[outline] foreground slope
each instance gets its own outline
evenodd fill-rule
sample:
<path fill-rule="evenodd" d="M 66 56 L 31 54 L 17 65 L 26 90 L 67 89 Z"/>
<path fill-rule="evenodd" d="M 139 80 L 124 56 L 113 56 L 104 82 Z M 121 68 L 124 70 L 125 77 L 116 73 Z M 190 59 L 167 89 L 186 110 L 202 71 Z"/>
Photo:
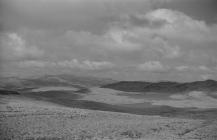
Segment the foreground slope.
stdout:
<path fill-rule="evenodd" d="M 79 140 L 96 139 L 100 140 L 105 139 L 111 139 L 115 140 L 128 139 L 153 140 L 191 140 L 195 139 L 210 140 L 217 140 L 217 121 L 213 120 L 206 121 L 202 120 L 180 119 L 155 116 L 136 115 L 120 113 L 115 113 L 100 111 L 94 111 L 82 109 L 69 108 L 46 102 L 38 101 L 19 96 L 11 96 L 1 95 L 0 129 L 1 130 L 0 137 L 3 139 L 14 139 L 18 140 L 29 139 L 50 139 Z"/>
<path fill-rule="evenodd" d="M 123 82 L 113 83 L 116 82 L 108 79 L 100 79 L 89 77 L 80 77 L 65 75 L 49 75 L 47 76 L 28 79 L 6 78 L 0 81 L 0 138 L 3 139 L 21 140 L 26 139 L 48 139 L 52 140 L 56 139 L 71 140 L 100 140 L 107 139 L 120 140 L 124 139 L 157 140 L 216 140 L 217 138 L 217 112 L 217 82 L 212 80 L 194 82 L 190 83 L 162 82 L 157 83 L 143 82 Z"/>

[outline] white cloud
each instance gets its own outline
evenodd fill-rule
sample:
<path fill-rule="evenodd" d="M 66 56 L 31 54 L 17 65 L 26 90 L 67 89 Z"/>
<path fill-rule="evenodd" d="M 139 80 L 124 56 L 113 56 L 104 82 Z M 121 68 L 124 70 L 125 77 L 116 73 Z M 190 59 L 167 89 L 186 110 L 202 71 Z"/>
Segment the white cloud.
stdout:
<path fill-rule="evenodd" d="M 19 66 L 22 67 L 41 67 L 41 68 L 45 67 L 56 66 L 56 63 L 54 62 L 44 61 L 30 60 L 25 60 L 27 61 L 23 61 L 19 62 Z"/>
<path fill-rule="evenodd" d="M 202 77 L 201 78 L 204 80 L 212 79 L 214 76 L 211 74 L 204 74 L 200 76 Z"/>
<path fill-rule="evenodd" d="M 183 66 L 178 66 L 174 68 L 178 71 L 202 71 L 209 72 L 212 70 L 206 66 L 202 65 L 197 66 L 193 66 L 181 65 Z"/>
<path fill-rule="evenodd" d="M 79 11 L 79 16 L 68 19 L 61 14 L 56 18 L 53 14 L 51 18 L 45 20 L 49 23 L 52 21 L 58 21 L 57 25 L 52 23 L 53 27 L 58 27 L 58 29 L 51 30 L 41 29 L 43 31 L 42 35 L 37 34 L 33 29 L 25 28 L 28 32 L 22 29 L 18 30 L 18 33 L 9 33 L 4 35 L 1 39 L 3 43 L 1 43 L 1 57 L 3 58 L 17 60 L 27 60 L 21 62 L 20 65 L 24 67 L 28 67 L 32 66 L 37 67 L 72 68 L 89 70 L 112 69 L 114 65 L 110 62 L 115 62 L 120 65 L 119 68 L 128 68 L 137 64 L 143 60 L 160 60 L 161 62 L 155 61 L 145 62 L 144 64 L 140 64 L 137 68 L 142 71 L 166 71 L 178 63 L 184 65 L 173 68 L 174 72 L 174 75 L 191 73 L 193 71 L 199 78 L 201 74 L 209 73 L 212 65 L 211 58 L 215 59 L 215 49 L 217 37 L 217 25 L 208 25 L 202 21 L 196 20 L 180 12 L 167 9 L 159 9 L 151 11 L 144 10 L 143 13 L 139 12 L 123 12 L 117 14 L 120 18 L 109 14 L 104 18 L 96 17 L 90 20 L 90 24 L 97 23 L 96 25 L 88 25 L 89 18 L 83 17 L 83 13 Z M 98 27 L 98 21 L 107 24 L 105 26 L 93 29 L 90 27 Z M 195 54 L 195 58 L 191 58 L 190 54 L 191 50 Z M 43 50 L 49 54 L 43 56 Z M 105 61 L 90 61 L 92 60 L 107 60 Z M 197 64 L 204 64 L 200 66 L 194 66 Z M 129 74 L 134 72 L 126 70 Z M 35 57 L 39 61 L 33 61 Z M 75 26 L 70 26 L 72 22 Z M 77 25 L 81 26 L 78 30 Z M 85 20 L 80 20 L 80 18 L 84 18 Z M 32 45 L 31 42 L 37 43 Z M 93 15 L 97 15 L 94 11 Z M 100 12 L 98 16 L 102 16 Z M 31 20 L 29 16 L 27 19 Z M 163 61 L 164 65 L 160 63 Z M 76 15 L 76 13 L 70 12 Z M 185 71 L 182 73 L 179 71 Z M 76 23 L 70 21 L 75 21 Z M 67 25 L 64 24 L 65 21 Z"/>
<path fill-rule="evenodd" d="M 201 65 L 197 67 L 199 68 L 197 69 L 204 71 L 210 71 L 210 70 L 207 66 Z"/>
<path fill-rule="evenodd" d="M 185 71 L 189 70 L 189 66 L 178 66 L 174 68 L 177 70 L 180 71 Z"/>
<path fill-rule="evenodd" d="M 181 12 L 167 9 L 159 9 L 157 10 L 156 10 L 146 14 L 145 16 L 148 20 L 155 21 L 165 21 L 165 23 L 161 28 L 154 30 L 152 30 L 148 29 L 148 32 L 150 32 L 165 36 L 169 38 L 182 39 L 190 40 L 195 41 L 202 41 L 207 40 L 216 41 L 217 38 L 216 37 L 217 33 L 216 30 L 212 30 L 212 27 L 208 27 L 204 21 L 195 20 Z"/>
<path fill-rule="evenodd" d="M 66 36 L 76 44 L 76 45 L 85 46 L 88 48 L 92 47 L 98 50 L 102 50 L 107 53 L 110 53 L 106 50 L 117 52 L 124 52 L 143 51 L 146 56 L 152 55 L 148 52 L 154 52 L 156 57 L 159 54 L 165 58 L 174 58 L 181 57 L 183 53 L 191 47 L 196 45 L 193 43 L 199 43 L 205 41 L 216 41 L 217 32 L 216 28 L 214 31 L 214 26 L 212 27 L 208 26 L 205 22 L 193 19 L 181 12 L 176 11 L 167 9 L 156 9 L 158 10 L 151 11 L 144 14 L 139 14 L 120 16 L 122 17 L 113 23 L 107 31 L 100 35 L 89 32 L 82 32 L 68 31 Z M 189 45 L 186 41 L 192 41 Z"/>
<path fill-rule="evenodd" d="M 217 30 L 216 26 L 209 26 L 203 21 L 198 20 L 194 19 L 189 16 L 184 14 L 184 13 L 178 11 L 167 9 L 159 9 L 144 13 L 146 14 L 141 14 L 127 15 L 122 17 L 119 22 L 116 22 L 117 25 L 133 29 L 133 31 L 140 35 L 140 36 L 145 34 L 150 36 L 157 35 L 165 37 L 171 39 L 181 39 L 194 41 L 198 42 L 203 41 L 216 41 L 217 39 Z"/>
<path fill-rule="evenodd" d="M 165 71 L 169 69 L 169 67 L 163 65 L 161 62 L 157 61 L 147 61 L 149 62 L 144 62 L 146 63 L 141 64 L 137 67 L 139 70 L 146 71 Z"/>
<path fill-rule="evenodd" d="M 92 61 L 88 60 L 82 61 L 81 62 L 76 59 L 73 59 L 69 61 L 68 60 L 57 62 L 57 65 L 63 67 L 77 68 L 89 70 L 97 70 L 111 68 L 115 65 L 110 62 L 106 61 Z"/>
<path fill-rule="evenodd" d="M 31 58 L 36 58 L 42 56 L 44 52 L 40 49 L 35 46 L 28 46 L 25 40 L 17 34 L 15 33 L 9 33 L 1 37 L 1 44 L 3 59 L 13 59 L 15 60 L 21 58 L 26 58 L 24 57 Z"/>
<path fill-rule="evenodd" d="M 162 54 L 164 57 L 169 58 L 175 58 L 180 56 L 181 54 L 180 47 L 177 45 L 173 46 L 169 44 L 169 42 L 159 37 L 154 37 L 156 38 L 152 39 L 152 45 L 154 46 L 150 46 L 153 48 L 151 49 L 154 49 Z"/>
<path fill-rule="evenodd" d="M 138 43 L 132 40 L 137 37 L 136 36 L 133 32 L 130 32 L 126 30 L 118 29 L 113 30 L 115 29 L 112 30 L 106 33 L 104 37 L 105 39 L 105 45 L 108 49 L 123 50 L 131 51 L 140 49 L 141 45 Z"/>
<path fill-rule="evenodd" d="M 110 53 L 110 51 L 117 52 L 115 53 L 122 52 L 131 52 L 140 51 L 146 53 L 146 55 L 151 55 L 147 52 L 151 51 L 158 55 L 160 54 L 162 56 L 166 58 L 175 58 L 180 56 L 181 52 L 180 47 L 174 43 L 170 43 L 168 40 L 164 39 L 159 36 L 153 37 L 153 35 L 148 33 L 142 33 L 136 29 L 137 30 L 131 29 L 125 29 L 121 27 L 110 27 L 112 28 L 105 33 L 106 34 L 100 35 L 93 34 L 89 32 L 83 32 L 67 31 L 66 36 L 67 40 L 71 41 L 72 44 L 76 46 L 85 47 L 88 49 L 93 48 L 97 50 L 102 50 L 107 52 L 105 53 Z"/>
<path fill-rule="evenodd" d="M 67 31 L 66 36 L 68 40 L 73 40 L 72 44 L 73 43 L 80 46 L 93 47 L 113 51 L 130 51 L 139 50 L 141 46 L 140 45 L 140 44 L 132 40 L 135 38 L 135 34 L 134 36 L 133 32 L 129 32 L 129 31 L 116 28 L 112 28 L 102 35 L 96 35 L 89 32 L 83 32 Z"/>
<path fill-rule="evenodd" d="M 38 67 L 42 68 L 47 67 L 66 68 L 73 68 L 85 70 L 97 70 L 108 69 L 114 67 L 114 64 L 110 62 L 106 61 L 92 61 L 88 60 L 82 61 L 78 61 L 77 59 L 73 59 L 71 60 L 67 60 L 55 62 L 48 61 L 44 61 L 28 60 L 19 62 L 19 66 L 22 67 Z"/>

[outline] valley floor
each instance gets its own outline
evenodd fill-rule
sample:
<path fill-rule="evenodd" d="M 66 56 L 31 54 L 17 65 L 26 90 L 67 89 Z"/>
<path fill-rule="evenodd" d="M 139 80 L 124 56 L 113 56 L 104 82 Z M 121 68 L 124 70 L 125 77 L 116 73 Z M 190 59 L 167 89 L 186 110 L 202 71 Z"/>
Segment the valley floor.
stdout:
<path fill-rule="evenodd" d="M 2 140 L 6 139 L 19 140 L 35 140 L 33 139 L 42 140 L 113 140 L 129 140 L 133 139 L 144 140 L 217 140 L 217 120 L 197 120 L 187 119 L 169 118 L 157 116 L 136 115 L 124 113 L 119 113 L 100 111 L 96 111 L 84 109 L 70 108 L 42 101 L 38 101 L 20 96 L 4 95 L 0 95 L 0 137 Z"/>

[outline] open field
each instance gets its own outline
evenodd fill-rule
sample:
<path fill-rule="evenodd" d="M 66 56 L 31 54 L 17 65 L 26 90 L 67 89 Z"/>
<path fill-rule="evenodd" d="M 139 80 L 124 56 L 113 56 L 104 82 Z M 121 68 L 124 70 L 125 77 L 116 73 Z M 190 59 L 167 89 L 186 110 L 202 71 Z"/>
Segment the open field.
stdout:
<path fill-rule="evenodd" d="M 169 118 L 157 116 L 134 115 L 130 114 L 106 112 L 102 111 L 93 111 L 84 109 L 70 108 L 46 102 L 38 101 L 18 96 L 9 96 L 1 95 L 1 107 L 0 120 L 1 138 L 10 139 L 60 139 L 78 140 L 95 139 L 101 140 L 102 139 L 114 139 L 112 140 L 124 139 L 157 140 L 189 140 L 194 139 L 213 140 L 217 140 L 217 121 L 213 121 L 195 120 L 187 119 Z"/>
<path fill-rule="evenodd" d="M 48 87 L 42 87 L 44 88 L 39 88 L 28 90 L 24 92 L 20 92 L 23 96 L 38 100 L 51 102 L 57 104 L 69 107 L 86 109 L 107 111 L 128 113 L 144 115 L 158 115 L 162 116 L 171 117 L 203 119 L 212 119 L 217 117 L 217 108 L 216 110 L 217 100 L 209 96 L 204 92 L 192 92 L 184 94 L 178 93 L 174 94 L 150 93 L 124 92 L 111 89 L 102 88 L 96 87 L 89 88 L 83 92 L 78 88 L 76 92 L 74 88 L 66 88 L 66 90 L 62 90 L 62 86 L 61 88 L 55 87 L 55 89 Z M 33 91 L 39 91 L 37 92 L 31 92 Z"/>
<path fill-rule="evenodd" d="M 194 90 L 183 92 L 160 92 L 126 91 L 122 89 L 106 88 L 102 88 L 99 82 L 92 84 L 87 84 L 88 81 L 84 79 L 76 81 L 77 80 L 68 81 L 66 78 L 60 79 L 46 77 L 45 79 L 31 80 L 11 81 L 1 86 L 0 95 L 0 138 L 4 139 L 21 140 L 25 139 L 48 140 L 106 140 L 131 140 L 135 139 L 142 140 L 217 140 L 217 108 L 216 91 L 200 90 Z M 205 81 L 205 86 L 210 87 L 210 82 Z M 153 90 L 159 89 L 157 85 L 150 88 Z M 159 87 L 165 89 L 165 83 Z M 140 82 L 138 88 L 142 86 Z M 191 89 L 192 86 L 186 86 Z"/>

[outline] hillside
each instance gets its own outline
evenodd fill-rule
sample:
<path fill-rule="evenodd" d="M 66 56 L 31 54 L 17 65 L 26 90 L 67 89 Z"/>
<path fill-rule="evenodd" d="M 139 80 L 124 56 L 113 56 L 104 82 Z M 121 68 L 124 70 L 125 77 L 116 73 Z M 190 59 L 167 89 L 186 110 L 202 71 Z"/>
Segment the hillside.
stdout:
<path fill-rule="evenodd" d="M 0 79 L 0 88 L 4 89 L 17 90 L 21 89 L 34 88 L 48 86 L 69 86 L 81 88 L 89 87 L 100 86 L 107 84 L 113 83 L 116 81 L 109 79 L 103 78 L 99 78 L 88 76 L 79 76 L 63 74 L 61 75 L 48 75 L 37 77 L 22 78 L 14 77 L 5 77 Z"/>
<path fill-rule="evenodd" d="M 14 91 L 6 90 L 0 89 L 0 95 L 19 95 L 21 93 Z"/>
<path fill-rule="evenodd" d="M 150 82 L 132 81 L 123 81 L 115 83 L 109 84 L 102 86 L 102 88 L 108 88 L 122 91 L 129 92 L 148 92 L 173 93 L 187 92 L 194 91 L 203 91 L 212 92 L 217 91 L 217 81 L 211 80 L 207 80 L 205 81 L 199 81 L 186 83 L 170 82 L 160 82 L 154 83 Z"/>
<path fill-rule="evenodd" d="M 1 132 L 0 135 L 1 139 L 12 139 L 21 140 L 26 139 L 49 140 L 194 140 L 198 139 L 205 140 L 216 140 L 217 135 L 215 133 L 217 129 L 216 120 L 209 121 L 196 119 L 187 119 L 171 118 L 155 116 L 135 115 L 124 113 L 120 113 L 100 111 L 96 111 L 84 109 L 70 108 L 61 106 L 47 102 L 38 101 L 21 97 L 5 97 L 0 99 L 1 110 L 0 113 L 0 128 Z"/>
<path fill-rule="evenodd" d="M 149 140 L 166 140 L 170 139 L 181 140 L 199 139 L 204 140 L 216 140 L 217 120 L 217 91 L 217 82 L 212 80 L 192 82 L 190 83 L 164 82 L 153 83 L 149 82 L 135 81 L 116 82 L 112 80 L 90 77 L 82 77 L 70 75 L 48 75 L 46 76 L 26 79 L 12 78 L 6 78 L 0 81 L 0 137 L 4 139 L 53 139 L 76 140 L 123 140 L 128 139 Z M 99 87 L 104 84 L 103 88 Z"/>

